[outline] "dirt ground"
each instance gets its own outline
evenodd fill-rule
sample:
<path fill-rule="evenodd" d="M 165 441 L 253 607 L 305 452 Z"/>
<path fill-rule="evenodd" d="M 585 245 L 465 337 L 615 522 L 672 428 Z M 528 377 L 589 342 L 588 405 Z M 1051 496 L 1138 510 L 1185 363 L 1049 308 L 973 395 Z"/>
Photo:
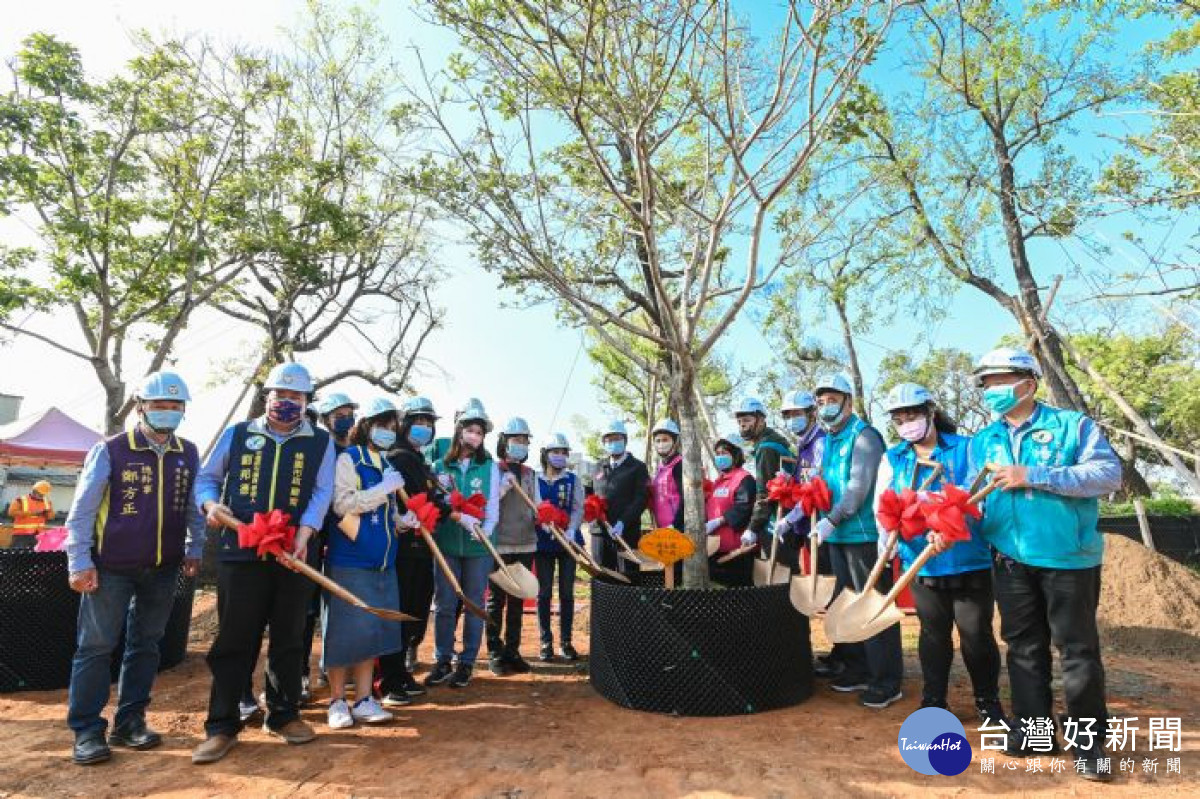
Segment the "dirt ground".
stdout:
<path fill-rule="evenodd" d="M 200 741 L 210 680 L 203 656 L 213 629 L 213 595 L 198 594 L 187 660 L 159 677 L 148 722 L 167 737 L 163 747 L 149 752 L 118 751 L 108 764 L 81 769 L 69 763 L 71 737 L 64 724 L 66 691 L 0 695 L 0 797 L 103 796 L 568 796 L 926 796 L 994 794 L 1029 796 L 1200 796 L 1200 677 L 1192 661 L 1156 661 L 1107 654 L 1110 706 L 1114 714 L 1140 717 L 1135 772 L 1102 787 L 1066 773 L 1026 773 L 1026 764 L 993 752 L 997 774 L 981 774 L 979 750 L 968 770 L 958 777 L 926 777 L 907 768 L 896 749 L 899 726 L 918 705 L 920 689 L 915 654 L 916 619 L 905 621 L 906 700 L 884 711 L 870 711 L 819 683 L 813 698 L 796 707 L 747 717 L 712 719 L 667 717 L 624 710 L 599 697 L 587 683 L 586 664 L 536 664 L 531 675 L 495 678 L 484 667 L 466 690 L 435 688 L 423 702 L 401 710 L 393 725 L 332 732 L 324 724 L 323 692 L 303 715 L 320 733 L 315 743 L 291 748 L 256 729 L 244 731 L 236 749 L 222 762 L 201 768 L 190 765 L 190 749 Z M 1181 716 L 1183 733 L 1182 774 L 1167 774 L 1165 752 L 1146 753 L 1148 716 Z M 956 662 L 950 702 L 964 720 L 972 747 L 978 746 L 966 675 Z M 536 650 L 536 620 L 527 613 L 525 630 L 526 654 Z M 577 620 L 576 644 L 587 653 L 586 608 Z M 1142 772 L 1142 757 L 1158 756 L 1158 775 Z M 424 665 L 430 657 L 428 642 L 421 654 Z"/>

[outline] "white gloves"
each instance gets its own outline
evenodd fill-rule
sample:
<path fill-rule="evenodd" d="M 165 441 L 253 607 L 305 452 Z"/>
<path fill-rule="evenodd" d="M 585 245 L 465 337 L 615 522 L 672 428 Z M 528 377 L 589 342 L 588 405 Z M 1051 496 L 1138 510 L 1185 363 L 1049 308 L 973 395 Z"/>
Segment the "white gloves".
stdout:
<path fill-rule="evenodd" d="M 804 518 L 803 508 L 799 505 L 797 505 L 789 512 L 784 517 L 789 527 L 793 526 L 799 521 Z"/>
<path fill-rule="evenodd" d="M 461 514 L 458 522 L 460 526 L 464 528 L 469 534 L 478 539 L 482 534 L 482 526 L 479 520 L 468 514 Z"/>
<path fill-rule="evenodd" d="M 791 525 L 786 516 L 776 522 L 772 530 L 772 535 L 776 538 L 781 540 L 791 529 Z"/>
<path fill-rule="evenodd" d="M 881 533 L 877 539 L 877 557 L 882 558 L 884 557 L 887 549 L 890 534 L 886 533 Z"/>
<path fill-rule="evenodd" d="M 742 535 L 740 540 L 743 547 L 750 547 L 757 544 L 757 536 L 753 531 L 746 530 Z"/>
<path fill-rule="evenodd" d="M 612 538 L 622 538 L 624 530 L 623 521 L 619 520 L 617 522 L 609 526 L 609 533 Z"/>
<path fill-rule="evenodd" d="M 406 485 L 402 475 L 397 471 L 389 470 L 384 472 L 383 477 L 378 485 L 385 493 L 390 495 Z"/>
<path fill-rule="evenodd" d="M 500 496 L 503 497 L 516 483 L 516 476 L 511 472 L 506 472 L 501 476 L 500 487 Z"/>
<path fill-rule="evenodd" d="M 716 518 L 708 520 L 705 527 L 707 535 L 711 535 L 717 531 L 724 523 L 724 517 L 716 517 Z"/>
<path fill-rule="evenodd" d="M 822 518 L 817 523 L 809 535 L 818 539 L 818 543 L 824 544 L 836 529 L 835 525 L 829 522 L 827 518 Z"/>
<path fill-rule="evenodd" d="M 416 529 L 420 527 L 420 523 L 415 513 L 411 511 L 408 511 L 400 517 L 397 522 L 398 526 L 407 529 Z"/>

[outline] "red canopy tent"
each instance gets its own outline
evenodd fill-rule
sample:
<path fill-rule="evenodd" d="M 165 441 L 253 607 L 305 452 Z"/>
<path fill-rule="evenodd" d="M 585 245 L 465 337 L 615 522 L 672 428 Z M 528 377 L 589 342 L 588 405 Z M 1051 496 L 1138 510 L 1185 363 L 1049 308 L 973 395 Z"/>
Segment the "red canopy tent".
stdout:
<path fill-rule="evenodd" d="M 92 446 L 103 438 L 101 434 L 78 422 L 56 408 L 52 407 L 40 413 L 19 419 L 5 425 L 0 425 L 0 460 L 81 465 Z"/>

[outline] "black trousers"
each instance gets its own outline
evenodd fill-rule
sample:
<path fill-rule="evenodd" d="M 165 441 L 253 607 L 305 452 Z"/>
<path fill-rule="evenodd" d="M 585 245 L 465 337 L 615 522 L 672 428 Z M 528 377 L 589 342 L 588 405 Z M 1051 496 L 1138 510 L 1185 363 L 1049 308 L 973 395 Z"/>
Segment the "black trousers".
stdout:
<path fill-rule="evenodd" d="M 498 588 L 494 583 L 489 583 L 486 608 L 490 621 L 486 631 L 489 654 L 497 657 L 507 652 L 513 655 L 519 654 L 521 640 L 523 613 L 523 600 Z M 508 564 L 518 563 L 528 568 L 532 566 L 534 561 L 534 553 L 506 553 L 501 555 L 502 560 Z"/>
<path fill-rule="evenodd" d="M 603 567 L 617 571 L 633 580 L 640 574 L 640 566 L 635 562 L 619 555 L 624 549 L 605 533 L 591 533 L 590 552 L 593 559 Z M 624 534 L 624 539 L 631 549 L 637 550 L 641 535 L 641 530 L 626 530 Z"/>
<path fill-rule="evenodd" d="M 1101 587 L 1101 567 L 1072 570 L 1031 567 L 997 554 L 993 566 L 994 589 L 1001 619 L 1001 634 L 1008 647 L 1007 664 L 1012 693 L 1012 705 L 1015 718 L 1053 718 L 1052 671 L 1051 643 L 1059 650 L 1062 667 L 1063 690 L 1068 717 L 1074 719 L 1096 719 L 1096 729 L 1104 730 L 1107 716 L 1105 680 L 1096 619 Z"/>
<path fill-rule="evenodd" d="M 864 642 L 845 644 L 837 655 L 845 667 L 844 675 L 865 678 L 873 689 L 893 694 L 900 689 L 903 678 L 903 666 L 900 624 L 895 624 Z M 861 592 L 877 557 L 877 546 L 875 542 L 857 544 L 827 544 L 836 582 L 835 597 L 847 586 Z M 886 569 L 876 585 L 876 591 L 887 592 L 892 584 L 892 573 Z"/>
<path fill-rule="evenodd" d="M 432 557 L 408 557 L 409 552 L 405 550 L 397 560 L 396 570 L 399 586 L 400 610 L 408 615 L 418 617 L 419 621 L 401 623 L 402 640 L 406 648 L 414 649 L 420 645 L 426 633 L 434 589 L 434 563 Z M 379 657 L 380 693 L 384 695 L 401 689 L 410 679 L 405 660 L 405 650 Z"/>
<path fill-rule="evenodd" d="M 739 557 L 725 564 L 718 563 L 719 558 L 724 555 L 718 554 L 709 558 L 709 572 L 712 580 L 726 587 L 749 587 L 753 585 L 753 564 L 756 557 L 752 554 L 747 554 Z"/>
<path fill-rule="evenodd" d="M 576 563 L 570 555 L 564 552 L 538 552 L 535 557 L 536 570 L 539 586 L 537 609 L 540 643 L 545 644 L 552 644 L 554 639 L 552 627 L 551 601 L 555 583 L 556 572 L 559 596 L 560 618 L 559 631 L 561 644 L 571 644 L 574 609 L 574 584 L 576 573 Z"/>
<path fill-rule="evenodd" d="M 208 736 L 219 734 L 236 735 L 241 729 L 238 704 L 244 688 L 249 682 L 258 658 L 265 628 L 270 625 L 266 679 L 266 724 L 272 729 L 279 729 L 298 718 L 304 653 L 304 631 L 308 607 L 316 586 L 305 577 L 286 569 L 272 559 L 240 562 L 222 562 L 218 568 L 218 606 L 219 630 L 206 659 L 213 676 L 206 730 Z"/>
<path fill-rule="evenodd" d="M 923 691 L 925 699 L 945 702 L 949 675 L 954 655 L 953 630 L 957 625 L 963 660 L 971 679 L 974 696 L 979 699 L 996 700 L 999 696 L 1000 655 L 993 631 L 994 597 L 990 572 L 985 570 L 967 575 L 955 575 L 961 579 L 961 587 L 944 587 L 925 585 L 919 577 L 910 586 L 921 624 L 918 647 L 924 684 Z"/>

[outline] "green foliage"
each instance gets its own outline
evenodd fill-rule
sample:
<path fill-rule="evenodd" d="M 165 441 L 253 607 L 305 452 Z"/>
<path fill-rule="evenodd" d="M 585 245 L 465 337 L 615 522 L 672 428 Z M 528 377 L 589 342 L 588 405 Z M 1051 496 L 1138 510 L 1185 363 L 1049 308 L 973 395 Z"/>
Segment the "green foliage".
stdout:
<path fill-rule="evenodd" d="M 1153 516 L 1166 516 L 1185 517 L 1194 515 L 1198 512 L 1193 503 L 1184 498 L 1176 496 L 1149 497 L 1143 501 L 1147 514 Z M 1101 501 L 1100 506 L 1100 516 L 1105 517 L 1127 517 L 1137 515 L 1132 501 L 1116 503 Z"/>
<path fill-rule="evenodd" d="M 951 348 L 933 349 L 920 363 L 914 363 L 906 352 L 890 353 L 882 359 L 879 368 L 879 382 L 876 392 L 877 397 L 883 398 L 892 387 L 903 382 L 915 382 L 930 390 L 941 408 L 959 424 L 961 433 L 974 434 L 991 420 L 982 398 L 982 391 L 976 386 L 972 373 L 974 362 L 972 356 L 967 352 Z"/>

